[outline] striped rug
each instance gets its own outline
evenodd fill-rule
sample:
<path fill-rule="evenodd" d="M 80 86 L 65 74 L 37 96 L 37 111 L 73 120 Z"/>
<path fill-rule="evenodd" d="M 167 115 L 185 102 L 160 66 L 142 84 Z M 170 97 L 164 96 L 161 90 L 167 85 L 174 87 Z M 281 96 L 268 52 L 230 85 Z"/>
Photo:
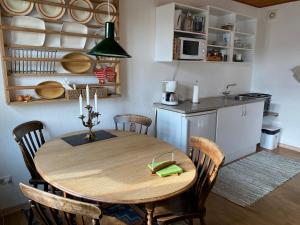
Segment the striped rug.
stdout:
<path fill-rule="evenodd" d="M 279 155 L 264 151 L 262 151 L 230 164 L 222 168 L 219 173 L 216 184 L 213 190 L 213 192 L 243 207 L 249 206 L 265 196 L 296 175 L 300 172 L 300 162 L 295 160 L 284 157 Z"/>

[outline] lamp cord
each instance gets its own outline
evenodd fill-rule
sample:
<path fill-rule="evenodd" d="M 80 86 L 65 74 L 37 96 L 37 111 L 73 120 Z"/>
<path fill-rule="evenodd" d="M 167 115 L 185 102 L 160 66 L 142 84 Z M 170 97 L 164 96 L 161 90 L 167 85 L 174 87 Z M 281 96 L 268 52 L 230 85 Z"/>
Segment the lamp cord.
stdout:
<path fill-rule="evenodd" d="M 109 0 L 107 1 L 108 5 L 107 3 L 108 16 L 108 20 L 110 17 L 110 9 L 109 5 L 110 7 L 109 3 L 110 4 Z"/>

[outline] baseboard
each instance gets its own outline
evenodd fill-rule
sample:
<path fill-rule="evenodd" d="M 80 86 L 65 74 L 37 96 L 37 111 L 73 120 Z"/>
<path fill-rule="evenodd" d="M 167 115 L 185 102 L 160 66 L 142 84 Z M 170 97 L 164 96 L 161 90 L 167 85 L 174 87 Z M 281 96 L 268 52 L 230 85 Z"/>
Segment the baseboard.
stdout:
<path fill-rule="evenodd" d="M 13 207 L 2 209 L 0 209 L 0 217 L 1 217 L 11 214 L 15 213 L 21 210 L 21 209 L 25 209 L 29 207 L 28 204 L 29 203 L 24 203 Z"/>
<path fill-rule="evenodd" d="M 284 148 L 286 149 L 295 151 L 300 152 L 300 148 L 288 145 L 281 143 L 280 142 L 279 147 Z"/>

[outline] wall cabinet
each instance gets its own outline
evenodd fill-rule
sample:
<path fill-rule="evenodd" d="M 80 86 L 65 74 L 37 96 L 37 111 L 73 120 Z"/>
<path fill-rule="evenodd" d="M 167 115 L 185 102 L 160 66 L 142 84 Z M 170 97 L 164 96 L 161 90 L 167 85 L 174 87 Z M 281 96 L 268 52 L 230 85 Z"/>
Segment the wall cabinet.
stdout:
<path fill-rule="evenodd" d="M 176 38 L 181 37 L 187 37 L 201 39 L 205 40 L 205 55 L 208 55 L 202 62 L 213 61 L 219 61 L 231 63 L 236 62 L 240 63 L 245 62 L 251 63 L 254 57 L 254 53 L 256 33 L 256 26 L 257 20 L 254 18 L 216 7 L 212 6 L 208 6 L 201 8 L 175 3 L 170 3 L 156 8 L 156 36 L 155 57 L 155 61 L 162 62 L 170 62 L 179 60 L 175 52 L 176 46 Z M 185 29 L 184 22 L 188 15 L 194 17 L 197 22 L 199 17 L 204 22 L 201 31 L 189 30 Z M 218 57 L 213 57 L 213 55 L 218 55 Z"/>
<path fill-rule="evenodd" d="M 264 102 L 257 102 L 248 104 L 231 107 L 223 108 L 218 110 L 217 117 L 216 138 L 216 142 L 223 150 L 225 154 L 225 163 L 227 163 L 252 153 L 256 152 L 256 146 L 260 141 L 261 130 L 262 126 L 264 106 Z"/>
<path fill-rule="evenodd" d="M 172 62 L 174 59 L 174 39 L 177 37 L 189 37 L 201 39 L 206 39 L 206 26 L 207 10 L 176 3 L 170 3 L 156 8 L 156 36 L 155 57 L 155 61 L 166 62 Z M 185 18 L 189 12 L 192 16 L 204 17 L 204 23 L 205 23 L 203 31 L 185 30 L 183 22 Z M 181 11 L 181 15 L 177 15 L 179 9 Z"/>

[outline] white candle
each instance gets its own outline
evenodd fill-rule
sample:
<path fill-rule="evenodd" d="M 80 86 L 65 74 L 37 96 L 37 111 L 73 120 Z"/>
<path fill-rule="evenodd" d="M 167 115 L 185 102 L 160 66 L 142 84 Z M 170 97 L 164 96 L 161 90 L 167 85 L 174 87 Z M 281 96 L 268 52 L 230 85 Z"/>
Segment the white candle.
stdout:
<path fill-rule="evenodd" d="M 81 117 L 83 114 L 82 101 L 82 96 L 80 93 L 79 100 L 80 114 Z"/>
<path fill-rule="evenodd" d="M 93 111 L 98 112 L 98 102 L 97 93 L 95 93 L 94 98 L 95 104 L 94 102 L 95 106 L 95 110 Z"/>
<path fill-rule="evenodd" d="M 87 84 L 86 89 L 86 97 L 87 105 L 90 105 L 90 100 L 89 91 L 89 87 Z"/>

